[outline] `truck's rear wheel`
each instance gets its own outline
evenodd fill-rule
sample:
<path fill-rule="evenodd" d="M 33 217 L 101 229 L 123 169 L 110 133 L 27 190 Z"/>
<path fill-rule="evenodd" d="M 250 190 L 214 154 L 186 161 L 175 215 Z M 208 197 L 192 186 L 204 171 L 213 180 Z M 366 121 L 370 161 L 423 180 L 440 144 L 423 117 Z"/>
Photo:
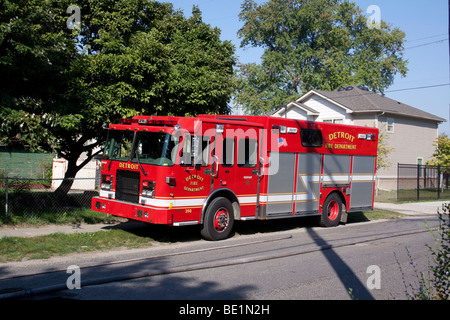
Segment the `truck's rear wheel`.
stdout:
<path fill-rule="evenodd" d="M 215 241 L 220 240 L 227 238 L 230 234 L 232 230 L 234 222 L 234 214 L 233 207 L 231 203 L 227 198 L 219 197 L 211 201 L 206 210 L 204 221 L 201 231 L 202 236 L 206 239 Z"/>
<path fill-rule="evenodd" d="M 322 215 L 320 217 L 320 225 L 323 227 L 334 227 L 339 225 L 341 219 L 342 207 L 342 201 L 338 194 L 333 193 L 328 196 L 323 205 L 322 211 Z"/>

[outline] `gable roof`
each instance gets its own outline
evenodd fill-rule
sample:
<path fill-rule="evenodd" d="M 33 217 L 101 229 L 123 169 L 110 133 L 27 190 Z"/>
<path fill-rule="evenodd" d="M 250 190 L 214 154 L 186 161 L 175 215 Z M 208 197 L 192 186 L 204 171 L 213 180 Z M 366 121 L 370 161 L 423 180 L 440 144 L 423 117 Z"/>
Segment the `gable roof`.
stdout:
<path fill-rule="evenodd" d="M 446 120 L 437 116 L 413 107 L 391 99 L 371 91 L 366 88 L 360 86 L 352 85 L 353 86 L 343 87 L 335 91 L 312 90 L 297 100 L 296 102 L 300 103 L 310 96 L 314 94 L 321 96 L 326 99 L 343 108 L 349 113 L 382 112 L 430 120 L 438 122 L 446 122 Z"/>
<path fill-rule="evenodd" d="M 302 103 L 297 101 L 292 101 L 294 102 L 290 102 L 287 106 L 283 106 L 278 109 L 272 111 L 264 115 L 268 116 L 272 116 L 282 111 L 289 110 L 295 107 L 301 109 L 307 113 L 309 115 L 319 115 L 319 112 L 308 106 Z"/>

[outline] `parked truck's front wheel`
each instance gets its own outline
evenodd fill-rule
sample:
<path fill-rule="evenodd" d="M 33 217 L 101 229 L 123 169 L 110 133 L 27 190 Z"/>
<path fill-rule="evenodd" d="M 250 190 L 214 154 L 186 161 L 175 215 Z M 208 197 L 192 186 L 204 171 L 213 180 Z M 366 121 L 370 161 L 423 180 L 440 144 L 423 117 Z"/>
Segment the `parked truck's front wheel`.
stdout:
<path fill-rule="evenodd" d="M 201 231 L 202 236 L 206 239 L 214 241 L 226 239 L 230 234 L 232 230 L 234 222 L 234 214 L 233 207 L 231 203 L 228 199 L 222 197 L 218 197 L 211 201 L 206 210 L 204 221 Z"/>

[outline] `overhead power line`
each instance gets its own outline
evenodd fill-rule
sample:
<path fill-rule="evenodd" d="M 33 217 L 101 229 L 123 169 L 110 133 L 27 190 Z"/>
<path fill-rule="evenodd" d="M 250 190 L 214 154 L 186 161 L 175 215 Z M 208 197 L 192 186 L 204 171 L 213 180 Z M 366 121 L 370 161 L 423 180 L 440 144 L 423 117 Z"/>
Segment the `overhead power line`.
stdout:
<path fill-rule="evenodd" d="M 406 40 L 407 43 L 415 42 L 419 41 L 426 40 L 430 39 L 444 36 L 448 35 L 448 33 L 440 33 L 442 34 L 438 34 L 434 35 L 421 38 L 414 39 L 410 40 Z"/>
<path fill-rule="evenodd" d="M 448 84 L 443 84 L 427 86 L 417 87 L 410 88 L 400 89 L 385 91 L 385 93 L 397 92 L 402 91 L 416 90 L 421 89 L 433 88 L 446 86 L 450 86 L 450 83 L 446 83 Z"/>
<path fill-rule="evenodd" d="M 409 47 L 405 47 L 405 51 L 407 49 L 411 49 L 421 47 L 430 45 L 445 42 L 443 41 L 448 41 L 449 39 L 448 38 L 444 39 L 435 41 L 422 44 Z"/>

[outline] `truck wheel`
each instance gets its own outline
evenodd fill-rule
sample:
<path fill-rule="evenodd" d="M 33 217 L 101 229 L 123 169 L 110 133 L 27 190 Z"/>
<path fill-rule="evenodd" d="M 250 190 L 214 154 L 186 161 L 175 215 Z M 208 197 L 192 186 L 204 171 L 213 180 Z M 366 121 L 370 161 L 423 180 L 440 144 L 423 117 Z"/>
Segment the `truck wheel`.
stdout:
<path fill-rule="evenodd" d="M 202 236 L 207 240 L 217 241 L 218 240 L 222 240 L 228 237 L 231 233 L 234 222 L 234 213 L 233 208 L 231 203 L 227 198 L 219 197 L 211 201 L 211 202 L 208 206 L 205 214 L 204 221 L 201 231 Z"/>
<path fill-rule="evenodd" d="M 322 214 L 320 217 L 320 226 L 325 227 L 334 227 L 339 225 L 341 217 L 342 209 L 342 201 L 338 194 L 333 193 L 328 196 L 323 205 L 322 210 Z"/>

